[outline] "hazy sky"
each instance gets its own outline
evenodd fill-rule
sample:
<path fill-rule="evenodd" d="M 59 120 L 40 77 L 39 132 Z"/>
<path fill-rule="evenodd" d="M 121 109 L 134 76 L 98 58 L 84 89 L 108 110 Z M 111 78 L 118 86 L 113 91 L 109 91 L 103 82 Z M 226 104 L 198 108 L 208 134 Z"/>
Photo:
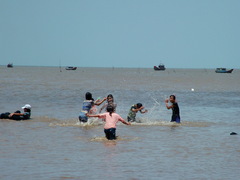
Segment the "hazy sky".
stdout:
<path fill-rule="evenodd" d="M 41 66 L 59 66 L 60 62 L 62 66 L 94 67 L 135 67 L 140 68 L 144 67 L 148 68 L 163 62 L 167 68 L 214 68 L 219 67 L 236 68 L 240 68 L 240 0 L 0 0 L 0 65 L 5 65 L 12 61 L 14 65 Z"/>

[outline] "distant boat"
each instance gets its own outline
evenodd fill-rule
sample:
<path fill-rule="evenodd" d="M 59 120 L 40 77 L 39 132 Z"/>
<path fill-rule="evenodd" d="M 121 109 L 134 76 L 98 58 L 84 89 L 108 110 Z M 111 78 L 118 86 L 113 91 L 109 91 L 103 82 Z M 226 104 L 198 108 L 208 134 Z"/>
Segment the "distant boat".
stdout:
<path fill-rule="evenodd" d="M 154 66 L 154 70 L 159 71 L 160 70 L 164 71 L 166 69 L 164 65 L 162 64 L 158 65 L 160 66 Z"/>
<path fill-rule="evenodd" d="M 10 63 L 6 66 L 9 68 L 13 68 L 13 63 Z"/>
<path fill-rule="evenodd" d="M 218 73 L 232 73 L 233 69 L 228 70 L 225 68 L 216 68 L 215 72 Z"/>
<path fill-rule="evenodd" d="M 69 67 L 64 68 L 67 70 L 76 70 L 78 68 L 76 67 L 69 66 Z"/>

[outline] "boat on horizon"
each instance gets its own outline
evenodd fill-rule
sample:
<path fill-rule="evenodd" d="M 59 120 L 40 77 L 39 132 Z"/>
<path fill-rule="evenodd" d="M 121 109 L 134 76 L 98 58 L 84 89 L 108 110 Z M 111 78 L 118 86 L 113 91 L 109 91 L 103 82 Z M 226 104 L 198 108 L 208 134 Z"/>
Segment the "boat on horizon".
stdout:
<path fill-rule="evenodd" d="M 13 68 L 13 63 L 10 63 L 6 66 L 9 68 Z"/>
<path fill-rule="evenodd" d="M 154 66 L 154 70 L 159 71 L 164 71 L 166 69 L 164 65 L 162 64 L 157 65 L 159 66 Z"/>
<path fill-rule="evenodd" d="M 228 70 L 225 68 L 216 68 L 215 72 L 218 73 L 233 73 L 231 72 L 235 69 L 230 69 Z"/>
<path fill-rule="evenodd" d="M 69 67 L 64 68 L 67 70 L 76 70 L 78 68 L 76 67 L 69 66 Z"/>

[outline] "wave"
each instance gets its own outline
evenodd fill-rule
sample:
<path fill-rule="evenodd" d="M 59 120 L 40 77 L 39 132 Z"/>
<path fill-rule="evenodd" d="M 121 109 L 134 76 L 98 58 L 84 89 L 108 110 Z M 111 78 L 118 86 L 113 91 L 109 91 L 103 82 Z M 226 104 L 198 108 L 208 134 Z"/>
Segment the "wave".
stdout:
<path fill-rule="evenodd" d="M 203 122 L 192 122 L 186 121 L 179 123 L 164 121 L 154 121 L 150 122 L 150 121 L 148 122 L 134 122 L 130 124 L 133 126 L 163 126 L 178 127 L 182 126 L 189 127 L 208 127 L 213 123 Z"/>
<path fill-rule="evenodd" d="M 67 119 L 59 119 L 45 116 L 41 116 L 39 117 L 35 117 L 31 119 L 31 120 L 39 122 L 45 122 L 49 123 L 49 126 L 73 127 L 80 127 L 93 128 L 97 126 L 103 126 L 105 122 L 97 118 L 90 118 L 89 117 L 88 122 L 84 123 L 80 122 L 79 121 L 77 118 Z M 162 119 L 161 120 L 153 119 L 143 119 L 139 118 L 136 122 L 132 122 L 131 125 L 132 126 L 161 126 L 178 127 L 182 127 L 180 126 L 187 127 L 208 127 L 214 124 L 216 123 L 208 122 L 204 122 L 198 121 L 199 122 L 187 121 L 182 120 L 181 123 L 170 122 Z M 118 125 L 119 126 L 123 125 L 123 124 L 119 122 Z"/>
<path fill-rule="evenodd" d="M 196 122 L 184 121 L 180 123 L 171 122 L 167 121 L 152 121 L 144 122 L 136 121 L 138 122 L 133 122 L 132 121 L 131 126 L 161 126 L 178 127 L 182 127 L 180 126 L 189 127 L 208 127 L 212 125 L 212 123 L 206 122 Z M 92 127 L 104 125 L 104 122 L 99 120 L 96 118 L 92 119 L 88 119 L 90 120 L 86 123 L 79 122 L 78 120 L 74 119 L 62 121 L 54 122 L 52 122 L 48 125 L 51 126 L 60 126 L 65 127 L 69 126 L 82 127 Z M 118 126 L 123 124 L 119 123 L 118 122 Z"/>
<path fill-rule="evenodd" d="M 120 136 L 116 136 L 117 138 L 116 140 L 112 140 L 110 141 L 103 136 L 104 137 L 94 137 L 89 140 L 89 141 L 94 142 L 102 142 L 109 143 L 109 144 L 113 143 L 113 144 L 117 142 L 115 141 L 133 141 L 138 139 L 140 139 L 136 137 L 132 138 L 134 137 Z"/>

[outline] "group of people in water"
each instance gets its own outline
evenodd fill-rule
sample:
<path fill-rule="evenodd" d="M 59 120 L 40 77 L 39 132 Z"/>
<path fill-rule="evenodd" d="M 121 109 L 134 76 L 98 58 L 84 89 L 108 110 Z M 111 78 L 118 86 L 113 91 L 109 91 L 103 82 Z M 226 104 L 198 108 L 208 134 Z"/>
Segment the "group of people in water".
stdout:
<path fill-rule="evenodd" d="M 92 98 L 92 94 L 88 91 L 85 95 L 85 99 L 83 102 L 82 109 L 79 115 L 79 122 L 84 123 L 88 122 L 88 118 L 91 117 L 97 117 L 104 120 L 105 122 L 104 129 L 105 135 L 108 140 L 112 140 L 116 139 L 116 125 L 118 121 L 122 122 L 122 123 L 127 125 L 131 125 L 131 122 L 135 122 L 136 120 L 136 116 L 137 112 L 143 113 L 147 113 L 148 112 L 141 103 L 138 103 L 131 106 L 127 117 L 127 121 L 124 120 L 120 115 L 116 113 L 117 104 L 114 102 L 114 98 L 112 94 L 110 94 L 106 97 L 102 99 L 98 98 L 96 101 Z M 23 111 L 24 112 L 22 112 L 18 110 L 16 112 L 12 113 L 7 112 L 5 113 L 0 114 L 0 119 L 23 120 L 25 120 L 30 119 L 31 115 L 31 105 L 27 104 L 26 104 L 22 107 Z M 177 104 L 175 95 L 171 95 L 170 98 L 165 100 L 165 104 L 167 109 L 172 109 L 172 115 L 171 122 L 181 123 L 180 122 L 180 113 L 178 103 Z M 99 113 L 98 115 L 96 106 L 100 106 L 104 101 L 108 101 L 100 108 Z M 104 110 L 105 112 L 104 113 L 100 113 Z"/>
<path fill-rule="evenodd" d="M 116 109 L 117 105 L 114 101 L 113 95 L 109 94 L 106 98 L 101 99 L 97 99 L 95 102 L 93 98 L 92 99 L 92 94 L 88 91 L 85 95 L 85 99 L 83 103 L 82 109 L 79 116 L 79 121 L 83 123 L 85 123 L 88 121 L 88 117 L 97 117 L 101 119 L 104 119 L 105 123 L 104 128 L 105 135 L 108 140 L 112 140 L 116 139 L 116 125 L 118 121 L 122 122 L 122 123 L 127 125 L 131 125 L 131 122 L 135 122 L 136 120 L 136 113 L 138 112 L 142 113 L 146 113 L 148 112 L 141 103 L 138 103 L 131 106 L 127 117 L 127 121 L 124 120 L 120 115 L 116 113 Z M 175 95 L 171 95 L 169 98 L 165 100 L 166 108 L 168 109 L 172 109 L 172 115 L 171 122 L 181 123 L 180 122 L 180 115 L 178 103 L 177 104 Z M 107 102 L 101 107 L 99 113 L 101 114 L 96 114 L 97 110 L 95 106 L 98 106 L 102 104 L 102 103 L 107 100 Z M 105 109 L 105 114 L 100 112 Z"/>

